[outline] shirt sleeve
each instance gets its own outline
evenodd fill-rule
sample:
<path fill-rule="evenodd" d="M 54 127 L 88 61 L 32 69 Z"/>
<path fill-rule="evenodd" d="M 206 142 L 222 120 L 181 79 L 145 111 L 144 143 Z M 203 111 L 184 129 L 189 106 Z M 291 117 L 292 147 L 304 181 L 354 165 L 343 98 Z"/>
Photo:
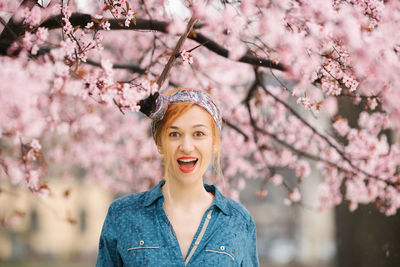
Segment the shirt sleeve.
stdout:
<path fill-rule="evenodd" d="M 122 261 L 118 252 L 117 247 L 117 235 L 115 230 L 116 228 L 113 218 L 112 206 L 110 206 L 105 220 L 103 226 L 99 242 L 99 247 L 97 260 L 96 267 L 117 267 L 122 266 Z"/>
<path fill-rule="evenodd" d="M 247 238 L 247 250 L 245 254 L 243 262 L 241 266 L 252 267 L 259 267 L 259 262 L 257 249 L 256 240 L 256 229 L 255 224 L 253 219 L 251 219 L 251 221 L 248 227 L 248 232 L 249 234 Z"/>

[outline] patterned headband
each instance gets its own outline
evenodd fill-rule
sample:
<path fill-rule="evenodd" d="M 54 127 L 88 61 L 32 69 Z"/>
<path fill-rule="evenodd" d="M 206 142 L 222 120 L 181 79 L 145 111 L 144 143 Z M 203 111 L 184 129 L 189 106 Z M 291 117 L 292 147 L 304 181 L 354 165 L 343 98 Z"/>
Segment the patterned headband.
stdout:
<path fill-rule="evenodd" d="M 162 120 L 168 108 L 168 105 L 173 103 L 184 102 L 194 103 L 202 107 L 211 115 L 215 122 L 219 132 L 221 132 L 222 120 L 221 113 L 211 96 L 204 92 L 198 90 L 184 89 L 176 92 L 169 96 L 159 95 L 156 100 L 156 106 L 153 112 L 149 116 L 152 120 L 152 132 L 153 136 L 154 136 L 158 123 Z"/>

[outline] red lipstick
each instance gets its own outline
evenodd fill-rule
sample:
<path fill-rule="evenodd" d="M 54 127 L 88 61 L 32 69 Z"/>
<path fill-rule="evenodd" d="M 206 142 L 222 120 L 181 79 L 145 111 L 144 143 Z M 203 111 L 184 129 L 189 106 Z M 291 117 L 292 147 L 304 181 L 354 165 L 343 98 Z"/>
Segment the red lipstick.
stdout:
<path fill-rule="evenodd" d="M 188 173 L 192 172 L 195 168 L 197 164 L 198 160 L 197 158 L 193 157 L 179 157 L 177 160 L 179 169 L 184 173 Z"/>

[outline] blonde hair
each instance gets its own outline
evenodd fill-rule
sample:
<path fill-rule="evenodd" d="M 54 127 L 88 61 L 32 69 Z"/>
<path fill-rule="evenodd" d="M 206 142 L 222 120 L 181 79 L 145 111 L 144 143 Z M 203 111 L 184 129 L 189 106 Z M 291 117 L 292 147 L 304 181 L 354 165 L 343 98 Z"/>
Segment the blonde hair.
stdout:
<path fill-rule="evenodd" d="M 163 118 L 157 125 L 154 136 L 155 141 L 156 145 L 162 149 L 162 153 L 164 157 L 164 174 L 166 177 L 168 170 L 168 163 L 170 155 L 169 155 L 167 150 L 164 149 L 165 145 L 168 141 L 168 134 L 167 129 L 169 129 L 176 120 L 178 118 L 186 112 L 196 104 L 189 102 L 177 102 L 169 105 L 167 110 Z M 221 175 L 220 160 L 220 137 L 218 129 L 216 124 L 212 116 L 207 112 L 210 122 L 212 130 L 213 150 L 213 167 L 217 175 Z M 189 90 L 186 88 L 176 88 L 168 91 L 166 94 L 168 96 L 178 91 L 183 90 Z M 190 90 L 203 91 L 195 89 L 188 89 Z"/>

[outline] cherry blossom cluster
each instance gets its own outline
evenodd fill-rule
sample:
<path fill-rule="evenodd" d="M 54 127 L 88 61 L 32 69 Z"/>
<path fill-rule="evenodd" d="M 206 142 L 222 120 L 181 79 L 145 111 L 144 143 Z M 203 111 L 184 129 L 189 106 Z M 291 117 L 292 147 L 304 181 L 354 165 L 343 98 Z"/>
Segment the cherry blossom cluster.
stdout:
<path fill-rule="evenodd" d="M 223 178 L 211 172 L 207 175 L 228 195 L 237 200 L 248 179 L 256 179 L 261 184 L 256 196 L 266 198 L 271 187 L 283 188 L 287 193 L 281 200 L 288 205 L 302 202 L 302 188 L 304 180 L 316 171 L 324 178 L 316 193 L 319 202 L 314 205 L 323 210 L 346 201 L 352 211 L 360 204 L 375 203 L 378 209 L 387 215 L 394 215 L 400 207 L 399 179 L 400 149 L 396 135 L 400 127 L 400 79 L 400 56 L 398 24 L 400 20 L 400 5 L 398 1 L 360 0 L 304 1 L 281 0 L 215 1 L 193 1 L 185 7 L 189 18 L 167 10 L 165 0 L 138 1 L 122 0 L 87 1 L 91 14 L 73 1 L 53 2 L 46 8 L 19 6 L 23 1 L 0 1 L 0 11 L 19 22 L 24 30 L 1 55 L 0 120 L 0 177 L 42 195 L 51 194 L 51 188 L 46 187 L 46 179 L 55 176 L 67 178 L 78 175 L 101 182 L 111 189 L 124 192 L 146 190 L 162 177 L 161 161 L 149 132 L 149 121 L 139 114 L 138 101 L 157 91 L 179 86 L 205 89 L 216 98 L 223 112 L 224 123 L 221 145 Z M 159 89 L 156 82 L 191 15 L 199 20 L 179 53 L 180 61 L 190 63 L 174 65 L 164 85 Z M 357 125 L 350 124 L 352 118 L 345 118 L 341 106 L 342 100 L 353 103 L 355 110 L 366 109 L 356 115 Z M 61 15 L 61 24 L 46 28 L 43 23 L 57 15 Z M 136 17 L 142 19 L 136 28 Z"/>
<path fill-rule="evenodd" d="M 124 27 L 129 27 L 132 22 L 136 25 L 136 21 L 134 16 L 137 14 L 130 6 L 129 1 L 125 0 L 104 0 L 104 5 L 106 6 L 102 9 L 105 10 L 110 10 L 110 11 L 114 18 L 121 18 L 121 17 L 125 18 Z"/>
<path fill-rule="evenodd" d="M 180 52 L 180 56 L 183 61 L 184 62 L 188 62 L 186 63 L 192 64 L 193 62 L 193 58 L 192 54 L 191 54 L 187 51 L 185 49 Z"/>

